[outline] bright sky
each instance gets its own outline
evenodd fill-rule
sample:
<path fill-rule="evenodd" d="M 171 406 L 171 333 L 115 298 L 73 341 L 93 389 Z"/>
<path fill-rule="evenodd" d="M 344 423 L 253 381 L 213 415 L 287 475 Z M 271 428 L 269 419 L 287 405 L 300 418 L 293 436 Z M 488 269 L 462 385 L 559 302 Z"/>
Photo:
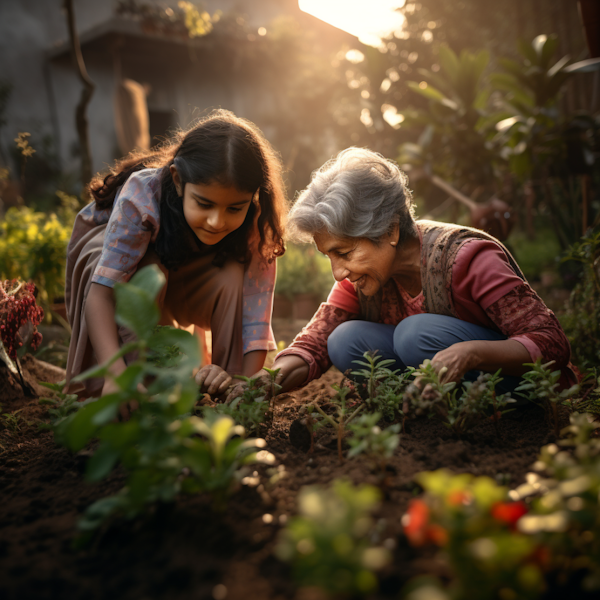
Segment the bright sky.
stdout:
<path fill-rule="evenodd" d="M 401 29 L 404 23 L 404 17 L 394 9 L 404 6 L 406 0 L 299 0 L 299 6 L 301 10 L 353 35 L 357 36 L 362 43 L 377 46 L 381 44 L 381 38 Z"/>

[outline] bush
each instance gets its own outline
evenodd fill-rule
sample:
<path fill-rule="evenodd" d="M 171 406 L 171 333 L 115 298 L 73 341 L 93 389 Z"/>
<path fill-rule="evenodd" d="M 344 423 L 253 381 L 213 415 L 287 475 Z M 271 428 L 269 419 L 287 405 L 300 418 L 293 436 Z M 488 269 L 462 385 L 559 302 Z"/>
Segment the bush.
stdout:
<path fill-rule="evenodd" d="M 33 282 L 38 290 L 38 298 L 41 305 L 47 310 L 54 300 L 64 295 L 66 260 L 66 253 L 71 233 L 71 226 L 64 225 L 55 214 L 36 212 L 27 207 L 12 207 L 7 212 L 4 220 L 0 225 L 0 277 L 7 279 L 19 278 Z"/>

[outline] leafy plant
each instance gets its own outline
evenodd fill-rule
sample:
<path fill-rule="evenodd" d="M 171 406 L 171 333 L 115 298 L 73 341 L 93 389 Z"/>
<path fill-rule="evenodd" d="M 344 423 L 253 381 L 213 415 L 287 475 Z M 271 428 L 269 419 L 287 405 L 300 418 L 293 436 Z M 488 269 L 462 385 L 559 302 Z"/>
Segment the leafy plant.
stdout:
<path fill-rule="evenodd" d="M 317 411 L 323 417 L 324 423 L 332 427 L 337 432 L 337 439 L 338 455 L 340 463 L 344 462 L 342 453 L 343 441 L 346 434 L 346 428 L 365 406 L 364 404 L 360 404 L 357 408 L 347 406 L 346 396 L 351 392 L 350 388 L 333 385 L 333 389 L 336 390 L 336 394 L 330 401 L 335 407 L 336 415 L 330 415 L 323 411 L 323 409 L 315 403 L 312 404 Z"/>
<path fill-rule="evenodd" d="M 28 426 L 32 425 L 32 423 L 19 414 L 23 409 L 19 409 L 12 412 L 0 414 L 0 425 L 11 432 L 14 433 L 20 432 L 23 426 Z"/>
<path fill-rule="evenodd" d="M 124 345 L 110 361 L 79 376 L 75 380 L 82 380 L 88 377 L 112 377 L 118 391 L 98 399 L 91 399 L 82 403 L 78 411 L 70 415 L 55 428 L 56 439 L 74 452 L 81 450 L 90 440 L 97 438 L 100 444 L 86 467 L 86 478 L 91 481 L 103 480 L 119 463 L 128 475 L 126 485 L 117 495 L 97 501 L 87 509 L 78 526 L 84 531 L 91 531 L 116 512 L 132 518 L 151 503 L 172 501 L 179 492 L 209 491 L 218 503 L 223 500 L 243 474 L 244 465 L 253 462 L 273 463 L 273 456 L 264 450 L 265 442 L 260 439 L 243 439 L 244 429 L 225 416 L 219 416 L 210 421 L 189 415 L 196 401 L 197 387 L 192 377 L 193 370 L 200 361 L 198 345 L 194 337 L 186 331 L 168 328 L 155 329 L 160 315 L 155 298 L 164 283 L 164 277 L 157 267 L 151 266 L 138 271 L 129 283 L 115 285 L 116 321 L 136 334 L 136 341 Z M 182 353 L 166 366 L 147 360 L 162 348 L 177 346 Z M 136 351 L 139 358 L 133 362 L 116 378 L 107 369 L 117 358 Z M 120 406 L 134 401 L 140 405 L 126 422 L 116 422 Z"/>
<path fill-rule="evenodd" d="M 392 456 L 400 441 L 400 424 L 392 425 L 386 428 L 382 429 L 377 425 L 382 415 L 376 412 L 369 414 L 364 414 L 357 418 L 349 427 L 353 434 L 349 441 L 350 449 L 348 453 L 348 457 L 353 457 L 362 454 L 366 455 L 382 473 L 385 473 L 387 463 Z"/>
<path fill-rule="evenodd" d="M 316 294 L 320 299 L 325 300 L 334 282 L 329 262 L 326 258 L 318 253 L 314 247 L 303 244 L 288 244 L 285 255 L 276 261 L 278 270 L 275 293 L 282 294 L 293 300 L 294 295 L 308 293 Z"/>
<path fill-rule="evenodd" d="M 529 43 L 522 41 L 518 44 L 519 60 L 501 59 L 502 73 L 494 73 L 490 78 L 491 85 L 502 94 L 499 104 L 500 111 L 494 116 L 496 133 L 492 143 L 504 159 L 508 161 L 511 172 L 519 182 L 528 184 L 535 199 L 546 203 L 560 246 L 564 249 L 577 240 L 588 223 L 582 223 L 582 213 L 588 209 L 586 197 L 589 192 L 586 181 L 579 176 L 592 174 L 597 163 L 597 152 L 600 126 L 593 116 L 582 113 L 562 118 L 559 106 L 560 92 L 571 75 L 568 56 L 555 59 L 558 42 L 557 35 L 539 35 Z"/>
<path fill-rule="evenodd" d="M 508 490 L 487 477 L 475 477 L 469 474 L 455 475 L 445 470 L 421 473 L 415 478 L 425 491 L 424 497 L 412 500 L 402 520 L 405 534 L 413 547 L 431 544 L 442 548 L 442 557 L 451 569 L 450 598 L 476 598 L 480 600 L 494 600 L 499 597 L 533 599 L 539 596 L 544 587 L 542 570 L 537 560 L 537 542 L 516 529 L 519 521 L 529 510 L 522 501 L 509 501 Z M 507 590 L 499 595 L 499 590 Z"/>
<path fill-rule="evenodd" d="M 558 582 L 566 583 L 571 575 L 582 572 L 586 575 L 580 585 L 587 591 L 600 589 L 600 440 L 594 433 L 597 425 L 589 414 L 572 413 L 570 417 L 570 425 L 560 432 L 566 438 L 542 448 L 539 458 L 533 467 L 536 472 L 527 474 L 527 482 L 509 493 L 515 500 L 530 499 L 532 508 L 528 515 L 519 521 L 518 526 L 520 531 L 530 536 L 546 549 L 547 567 L 558 572 Z"/>
<path fill-rule="evenodd" d="M 218 404 L 210 409 L 220 414 L 228 415 L 250 432 L 259 431 L 264 423 L 267 430 L 271 428 L 273 420 L 273 405 L 274 399 L 281 387 L 275 380 L 280 369 L 273 370 L 264 368 L 269 378 L 266 383 L 262 377 L 251 378 L 239 375 L 235 377 L 245 383 L 242 394 L 228 404 Z"/>
<path fill-rule="evenodd" d="M 568 405 L 567 400 L 579 391 L 580 387 L 578 384 L 559 392 L 561 372 L 560 370 L 551 371 L 550 368 L 556 361 L 552 361 L 542 364 L 540 357 L 535 363 L 526 363 L 525 366 L 530 366 L 531 370 L 526 373 L 521 377 L 526 381 L 515 389 L 518 392 L 527 392 L 527 394 L 521 394 L 533 402 L 541 405 L 544 409 L 549 424 L 553 427 L 555 435 L 558 439 L 559 433 L 559 423 L 558 406 L 562 404 Z"/>
<path fill-rule="evenodd" d="M 362 395 L 369 411 L 380 411 L 385 419 L 391 421 L 403 413 L 401 408 L 403 400 L 403 392 L 413 375 L 414 368 L 410 367 L 403 371 L 397 370 L 392 371 L 388 367 L 396 361 L 389 359 L 384 360 L 375 353 L 368 351 L 363 354 L 364 361 L 358 360 L 352 361 L 356 364 L 366 368 L 354 370 L 350 374 L 359 390 L 364 391 Z"/>
<path fill-rule="evenodd" d="M 439 48 L 440 71 L 436 73 L 425 69 L 417 70 L 424 80 L 409 82 L 409 89 L 430 101 L 427 110 L 409 109 L 403 112 L 405 127 L 424 127 L 417 143 L 405 143 L 400 148 L 399 164 L 407 163 L 438 175 L 469 193 L 482 186 L 488 186 L 494 179 L 494 156 L 487 143 L 486 118 L 489 114 L 486 110 L 491 89 L 484 83 L 484 72 L 491 58 L 486 50 L 471 52 L 464 50 L 458 56 L 449 46 L 443 45 Z"/>
<path fill-rule="evenodd" d="M 379 493 L 376 488 L 364 485 L 356 488 L 346 481 L 336 480 L 329 489 L 314 487 L 303 487 L 298 496 L 299 515 L 291 519 L 280 535 L 276 553 L 280 560 L 292 563 L 294 577 L 301 586 L 316 586 L 332 594 L 362 595 L 377 588 L 377 580 L 374 572 L 385 566 L 390 560 L 389 552 L 382 547 L 372 546 L 369 537 L 374 525 L 370 514 L 376 509 L 379 499 Z"/>
<path fill-rule="evenodd" d="M 498 415 L 507 412 L 507 406 L 516 401 L 507 394 L 496 396 L 495 386 L 502 381 L 499 369 L 495 374 L 481 373 L 474 382 L 467 381 L 463 382 L 462 390 L 456 390 L 456 382 L 442 383 L 440 379 L 447 367 L 442 367 L 439 372 L 434 368 L 430 360 L 426 360 L 415 372 L 415 382 L 409 385 L 404 398 L 409 404 L 416 415 L 437 416 L 459 437 L 492 412 L 492 416 L 497 427 Z"/>
<path fill-rule="evenodd" d="M 67 418 L 81 407 L 77 394 L 70 394 L 64 393 L 65 380 L 57 383 L 40 382 L 41 385 L 53 391 L 53 397 L 45 398 L 40 398 L 39 404 L 47 406 L 47 410 L 50 417 L 50 423 L 42 426 L 43 429 L 51 429 L 57 432 L 57 436 L 60 437 L 60 432 L 61 426 Z"/>
<path fill-rule="evenodd" d="M 600 361 L 600 226 L 587 231 L 585 235 L 575 244 L 569 248 L 561 262 L 574 261 L 582 265 L 583 269 L 582 277 L 573 290 L 563 312 L 560 316 L 563 326 L 571 344 L 573 359 L 580 367 L 585 367 L 598 365 Z"/>
<path fill-rule="evenodd" d="M 71 226 L 62 224 L 54 213 L 49 215 L 42 212 L 36 212 L 27 207 L 13 207 L 8 209 L 0 226 L 0 277 L 11 279 L 19 278 L 33 282 L 38 290 L 40 303 L 48 313 L 49 306 L 55 299 L 64 295 L 64 275 L 66 267 L 66 252 L 71 232 Z"/>

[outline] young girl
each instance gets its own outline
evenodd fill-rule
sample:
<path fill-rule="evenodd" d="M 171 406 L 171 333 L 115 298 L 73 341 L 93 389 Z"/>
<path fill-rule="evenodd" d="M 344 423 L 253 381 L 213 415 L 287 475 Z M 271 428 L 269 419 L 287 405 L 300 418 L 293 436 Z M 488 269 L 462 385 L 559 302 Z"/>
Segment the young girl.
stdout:
<path fill-rule="evenodd" d="M 72 333 L 67 365 L 67 386 L 75 375 L 110 358 L 132 333 L 116 325 L 113 284 L 128 281 L 139 267 L 156 263 L 168 279 L 158 299 L 161 310 L 161 324 L 192 330 L 212 330 L 212 363 L 199 370 L 196 380 L 204 392 L 223 393 L 234 374 L 252 375 L 263 366 L 267 351 L 276 347 L 270 324 L 275 274 L 275 258 L 284 252 L 282 236 L 287 205 L 279 158 L 254 124 L 219 109 L 159 148 L 122 159 L 106 178 L 95 177 L 90 188 L 95 200 L 78 214 L 68 249 L 66 281 L 66 302 Z M 109 393 L 113 388 L 111 379 L 86 381 L 87 394 Z M 114 362 L 111 372 L 116 376 L 126 368 L 125 360 Z"/>

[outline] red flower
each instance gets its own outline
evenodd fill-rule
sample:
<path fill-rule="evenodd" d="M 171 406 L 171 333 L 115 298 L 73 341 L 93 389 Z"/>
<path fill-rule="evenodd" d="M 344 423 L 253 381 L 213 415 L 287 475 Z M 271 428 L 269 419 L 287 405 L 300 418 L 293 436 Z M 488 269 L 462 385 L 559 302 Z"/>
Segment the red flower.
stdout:
<path fill-rule="evenodd" d="M 417 546 L 423 545 L 427 540 L 427 529 L 430 512 L 429 508 L 423 500 L 419 499 L 413 499 L 410 503 L 407 511 L 402 520 L 404 527 L 404 532 L 412 545 Z"/>
<path fill-rule="evenodd" d="M 518 520 L 528 512 L 528 508 L 524 502 L 518 501 L 520 502 L 496 502 L 491 509 L 491 514 L 494 519 L 504 522 L 512 526 L 516 524 Z"/>

